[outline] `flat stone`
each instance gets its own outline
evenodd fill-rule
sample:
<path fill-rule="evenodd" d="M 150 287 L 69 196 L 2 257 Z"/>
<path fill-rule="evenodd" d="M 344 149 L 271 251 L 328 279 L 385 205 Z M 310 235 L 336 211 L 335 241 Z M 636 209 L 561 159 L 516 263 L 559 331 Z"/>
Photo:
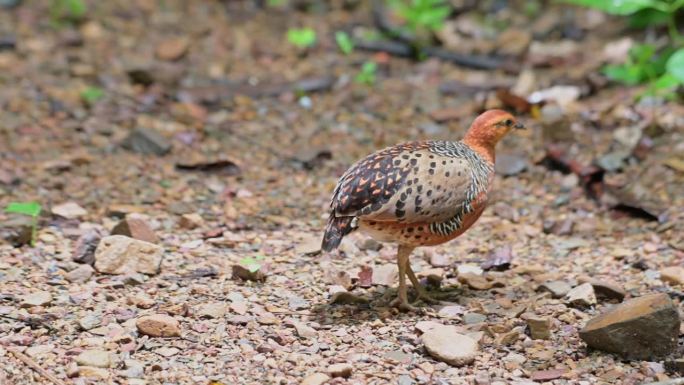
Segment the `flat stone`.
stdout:
<path fill-rule="evenodd" d="M 141 334 L 148 335 L 152 337 L 175 337 L 180 336 L 180 329 L 179 322 L 174 318 L 165 314 L 155 314 L 138 318 L 136 322 L 136 327 Z"/>
<path fill-rule="evenodd" d="M 123 140 L 122 146 L 127 149 L 134 152 L 146 155 L 153 155 L 162 156 L 170 152 L 172 145 L 166 138 L 156 131 L 146 128 L 140 127 L 133 130 L 126 139 Z"/>
<path fill-rule="evenodd" d="M 327 374 L 323 373 L 315 373 L 306 377 L 302 380 L 301 385 L 322 385 L 326 383 L 330 378 Z"/>
<path fill-rule="evenodd" d="M 467 273 L 463 274 L 459 274 L 457 278 L 459 282 L 465 284 L 471 288 L 477 290 L 484 290 L 491 289 L 492 285 L 487 279 L 480 275 L 477 275 L 473 273 Z"/>
<path fill-rule="evenodd" d="M 474 324 L 484 322 L 487 320 L 487 316 L 482 314 L 476 313 L 465 313 L 463 317 L 463 323 L 467 325 L 472 324 Z"/>
<path fill-rule="evenodd" d="M 109 352 L 101 350 L 85 350 L 78 355 L 75 360 L 79 366 L 89 366 L 101 368 L 107 368 L 111 366 L 111 355 Z"/>
<path fill-rule="evenodd" d="M 147 242 L 120 235 L 113 235 L 102 238 L 95 252 L 95 267 L 97 271 L 110 274 L 142 273 L 153 275 L 159 272 L 160 267 L 164 250 L 160 246 Z"/>
<path fill-rule="evenodd" d="M 550 292 L 553 298 L 559 299 L 565 297 L 572 288 L 567 282 L 563 281 L 551 281 L 543 284 L 539 287 L 539 290 L 544 291 Z"/>
<path fill-rule="evenodd" d="M 124 365 L 125 369 L 122 373 L 123 376 L 127 378 L 144 378 L 144 364 L 139 361 L 128 359 L 124 360 Z"/>
<path fill-rule="evenodd" d="M 593 286 L 595 293 L 598 298 L 613 299 L 621 301 L 626 297 L 627 293 L 621 285 L 611 280 L 603 279 L 595 279 L 587 277 L 582 277 L 578 280 L 580 284 L 581 283 L 589 283 Z"/>
<path fill-rule="evenodd" d="M 350 364 L 344 363 L 338 363 L 340 364 L 335 364 L 328 366 L 327 371 L 328 375 L 334 378 L 339 377 L 347 378 L 351 376 L 353 368 Z"/>
<path fill-rule="evenodd" d="M 469 337 L 462 334 L 458 333 L 458 329 L 450 325 L 448 326 L 436 327 L 423 334 L 422 340 L 428 353 L 436 359 L 447 363 L 454 366 L 460 366 L 472 363 L 474 361 L 479 348 L 476 342 Z"/>
<path fill-rule="evenodd" d="M 93 267 L 87 264 L 83 264 L 78 266 L 77 268 L 67 273 L 65 277 L 69 282 L 76 283 L 84 283 L 88 281 L 94 273 Z"/>
<path fill-rule="evenodd" d="M 595 305 L 597 301 L 593 286 L 589 283 L 584 283 L 570 290 L 567 294 L 565 298 L 566 303 L 574 306 L 583 307 L 587 307 Z"/>
<path fill-rule="evenodd" d="M 294 325 L 298 336 L 304 338 L 312 338 L 317 336 L 317 334 L 316 330 L 309 326 L 305 324 L 300 322 L 295 322 Z"/>
<path fill-rule="evenodd" d="M 436 327 L 443 326 L 445 326 L 443 324 L 433 321 L 425 320 L 427 321 L 420 321 L 415 324 L 415 329 L 421 332 L 422 333 L 424 333 Z"/>
<path fill-rule="evenodd" d="M 141 218 L 128 215 L 125 219 L 121 220 L 111 231 L 111 235 L 122 235 L 143 241 L 156 244 L 160 241 L 152 229 L 147 223 L 146 221 Z"/>
<path fill-rule="evenodd" d="M 90 378 L 94 378 L 102 380 L 106 380 L 110 377 L 110 373 L 107 369 L 95 367 L 87 366 L 78 366 L 78 375 L 81 377 Z"/>
<path fill-rule="evenodd" d="M 379 266 L 373 267 L 372 280 L 372 284 L 375 285 L 392 286 L 397 282 L 398 276 L 397 264 L 386 264 Z"/>
<path fill-rule="evenodd" d="M 628 300 L 618 305 L 614 306 L 604 313 L 590 320 L 580 332 L 580 337 L 589 346 L 596 349 L 618 354 L 629 359 L 652 360 L 669 355 L 676 350 L 680 324 L 680 319 L 677 309 L 667 294 L 661 293 L 648 295 Z"/>
<path fill-rule="evenodd" d="M 462 306 L 458 305 L 446 305 L 448 306 L 444 306 L 440 309 L 439 310 L 438 314 L 440 317 L 453 318 L 464 314 L 465 310 L 466 309 Z"/>
<path fill-rule="evenodd" d="M 50 304 L 53 298 L 50 292 L 44 291 L 40 291 L 32 293 L 22 296 L 21 307 L 25 308 L 37 306 L 44 306 Z"/>
<path fill-rule="evenodd" d="M 200 306 L 196 312 L 197 316 L 201 318 L 211 318 L 215 319 L 222 318 L 226 314 L 227 308 L 226 304 L 221 302 L 212 302 Z"/>
<path fill-rule="evenodd" d="M 74 202 L 68 202 L 51 207 L 52 214 L 68 219 L 77 219 L 84 216 L 88 214 L 86 210 Z"/>
<path fill-rule="evenodd" d="M 183 214 L 179 222 L 180 226 L 186 229 L 194 229 L 200 227 L 204 225 L 204 220 L 199 214 L 195 213 L 189 213 L 187 214 Z"/>
<path fill-rule="evenodd" d="M 436 267 L 446 267 L 451 265 L 451 259 L 446 256 L 442 254 L 432 253 L 430 256 L 430 260 L 429 262 L 431 266 Z"/>
<path fill-rule="evenodd" d="M 393 350 L 383 354 L 384 359 L 391 362 L 395 362 L 404 364 L 408 364 L 413 360 L 413 356 L 400 350 Z"/>
<path fill-rule="evenodd" d="M 531 337 L 534 339 L 540 339 L 545 340 L 550 339 L 551 335 L 550 331 L 551 327 L 551 322 L 550 318 L 536 317 L 530 317 L 526 320 L 528 326 L 530 330 Z"/>
<path fill-rule="evenodd" d="M 680 285 L 684 285 L 684 267 L 678 266 L 671 266 L 660 270 L 661 279 L 662 281 L 674 286 Z"/>
<path fill-rule="evenodd" d="M 101 317 L 97 315 L 93 314 L 89 314 L 85 316 L 80 318 L 79 319 L 79 325 L 82 329 L 87 331 L 95 328 L 100 326 L 102 321 Z"/>

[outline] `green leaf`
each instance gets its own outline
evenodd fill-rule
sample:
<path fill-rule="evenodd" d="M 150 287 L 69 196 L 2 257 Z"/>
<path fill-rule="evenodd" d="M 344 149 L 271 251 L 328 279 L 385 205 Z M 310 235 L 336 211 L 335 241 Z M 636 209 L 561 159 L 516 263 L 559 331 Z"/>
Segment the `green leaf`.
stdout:
<path fill-rule="evenodd" d="M 240 261 L 240 265 L 241 265 L 247 269 L 252 273 L 256 272 L 257 271 L 261 268 L 261 263 L 259 262 L 264 260 L 264 256 L 259 255 L 255 257 L 246 257 L 241 259 Z"/>
<path fill-rule="evenodd" d="M 99 100 L 104 96 L 104 90 L 98 87 L 91 86 L 82 91 L 80 95 L 82 100 L 86 102 L 87 104 L 91 105 L 95 103 Z"/>
<path fill-rule="evenodd" d="M 655 0 L 561 0 L 561 2 L 597 9 L 607 13 L 618 15 L 630 15 L 645 9 L 654 9 L 667 12 L 667 5 L 663 1 Z"/>
<path fill-rule="evenodd" d="M 373 61 L 368 61 L 363 64 L 360 72 L 355 76 L 355 81 L 359 83 L 371 85 L 375 83 L 376 79 L 377 64 Z"/>
<path fill-rule="evenodd" d="M 87 6 L 83 0 L 53 0 L 52 2 L 51 11 L 54 18 L 65 18 L 75 20 L 81 19 L 86 15 L 87 11 Z"/>
<path fill-rule="evenodd" d="M 10 202 L 6 208 L 5 207 L 5 212 L 10 213 L 15 213 L 30 216 L 36 218 L 40 213 L 43 207 L 39 203 L 35 202 Z"/>
<path fill-rule="evenodd" d="M 637 29 L 641 29 L 649 27 L 660 26 L 666 25 L 670 16 L 667 12 L 665 12 L 651 8 L 647 8 L 638 11 L 630 15 L 629 14 L 628 23 L 631 28 Z"/>
<path fill-rule="evenodd" d="M 667 72 L 678 80 L 682 84 L 684 84 L 684 48 L 681 48 L 675 52 L 671 55 L 667 61 L 666 66 Z"/>
<path fill-rule="evenodd" d="M 640 83 L 645 79 L 645 75 L 639 66 L 633 65 L 624 64 L 622 65 L 609 65 L 604 67 L 602 72 L 611 80 L 620 82 L 629 85 L 636 85 Z"/>
<path fill-rule="evenodd" d="M 656 80 L 653 84 L 654 89 L 659 90 L 666 90 L 673 89 L 684 83 L 684 82 L 677 78 L 672 74 L 668 72 L 664 74 Z"/>
<path fill-rule="evenodd" d="M 335 34 L 335 39 L 337 44 L 340 49 L 344 54 L 348 55 L 352 53 L 354 48 L 353 42 L 347 33 L 343 31 L 337 31 Z"/>
<path fill-rule="evenodd" d="M 306 48 L 310 47 L 314 45 L 317 39 L 316 33 L 313 29 L 309 28 L 304 28 L 300 29 L 289 29 L 287 32 L 287 41 L 299 48 Z"/>

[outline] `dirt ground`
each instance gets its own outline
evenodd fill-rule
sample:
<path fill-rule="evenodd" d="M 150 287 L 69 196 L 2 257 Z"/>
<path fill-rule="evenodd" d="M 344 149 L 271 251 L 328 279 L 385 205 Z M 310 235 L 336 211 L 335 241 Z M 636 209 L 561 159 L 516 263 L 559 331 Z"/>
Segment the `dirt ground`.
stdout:
<path fill-rule="evenodd" d="M 684 312 L 682 286 L 661 281 L 661 269 L 684 264 L 684 108 L 675 102 L 636 97 L 643 89 L 608 84 L 597 72 L 613 51 L 603 48 L 628 36 L 618 21 L 592 11 L 546 6 L 536 15 L 525 14 L 516 2 L 495 14 L 513 30 L 507 41 L 478 23 L 479 8 L 458 16 L 459 25 L 476 30 L 462 46 L 482 54 L 505 53 L 521 65 L 515 71 L 466 69 L 431 57 L 418 61 L 359 50 L 345 56 L 335 46 L 334 31 L 373 25 L 366 3 L 347 10 L 340 0 L 307 12 L 278 8 L 257 9 L 250 1 L 123 1 L 91 2 L 84 22 L 54 26 L 47 2 L 25 1 L 15 9 L 0 8 L 0 202 L 37 201 L 43 205 L 35 247 L 0 242 L 0 384 L 53 384 L 11 353 L 17 350 L 66 384 L 295 384 L 338 363 L 351 365 L 351 376 L 331 379 L 333 384 L 638 384 L 681 376 L 665 368 L 666 361 L 629 361 L 605 352 L 588 350 L 577 331 L 616 301 L 604 300 L 579 308 L 539 288 L 543 283 L 560 280 L 574 287 L 588 278 L 618 284 L 630 298 L 657 292 L 669 293 L 680 313 Z M 561 84 L 577 95 L 562 103 L 539 104 L 518 114 L 529 128 L 499 143 L 496 187 L 489 207 L 476 225 L 455 241 L 414 252 L 413 269 L 432 274 L 433 289 L 449 306 L 423 306 L 422 313 L 400 313 L 387 304 L 395 293 L 395 245 L 379 245 L 356 233 L 345 239 L 339 253 L 318 253 L 330 196 L 338 178 L 357 158 L 383 147 L 412 139 L 460 139 L 469 123 L 483 108 L 512 106 L 496 89 L 513 89 L 526 95 Z M 152 230 L 164 252 L 159 275 L 95 273 L 81 281 L 66 278 L 80 263 L 73 261 L 86 234 L 108 234 L 126 213 L 136 213 Z M 420 336 L 426 320 L 455 326 L 481 341 L 474 363 L 455 368 L 426 354 Z M 144 335 L 135 328 L 140 316 L 162 313 L 179 320 L 180 337 L 157 338 Z M 163 155 L 144 154 L 123 145 L 131 133 L 142 128 L 159 133 Z M 485 272 L 486 290 L 458 281 L 458 271 L 472 271 L 495 256 L 511 262 Z M 318 32 L 318 45 L 305 51 L 294 48 L 285 41 L 287 28 L 309 26 Z M 86 374 L 75 361 L 83 351 L 107 351 L 110 362 Z M 532 339 L 524 317 L 532 315 L 551 319 L 549 339 Z M 265 281 L 246 281 L 233 276 L 233 267 L 257 260 Z M 379 63 L 376 83 L 370 85 L 354 82 L 360 66 L 369 59 Z M 334 292 L 348 289 L 359 303 L 330 303 Z M 96 102 L 84 102 L 83 90 L 95 86 L 105 92 Z M 24 296 L 48 291 L 50 299 L 30 306 Z M 65 202 L 75 202 L 81 209 L 58 215 Z"/>

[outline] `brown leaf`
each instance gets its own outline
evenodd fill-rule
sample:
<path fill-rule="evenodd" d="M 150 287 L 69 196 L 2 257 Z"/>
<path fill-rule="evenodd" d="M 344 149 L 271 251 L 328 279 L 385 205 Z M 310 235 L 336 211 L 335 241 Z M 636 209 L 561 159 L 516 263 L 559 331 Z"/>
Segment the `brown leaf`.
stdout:
<path fill-rule="evenodd" d="M 371 267 L 366 265 L 362 267 L 360 272 L 358 274 L 358 285 L 361 287 L 367 288 L 371 286 L 372 284 L 372 279 L 373 271 Z"/>
<path fill-rule="evenodd" d="M 509 89 L 497 89 L 496 94 L 497 98 L 499 99 L 504 106 L 514 109 L 518 113 L 529 113 L 532 105 L 525 99 L 517 95 L 513 94 Z"/>
<path fill-rule="evenodd" d="M 253 281 L 258 282 L 264 282 L 266 279 L 265 266 L 261 266 L 260 270 L 253 271 L 253 272 L 239 264 L 232 265 L 232 279 L 237 279 Z"/>

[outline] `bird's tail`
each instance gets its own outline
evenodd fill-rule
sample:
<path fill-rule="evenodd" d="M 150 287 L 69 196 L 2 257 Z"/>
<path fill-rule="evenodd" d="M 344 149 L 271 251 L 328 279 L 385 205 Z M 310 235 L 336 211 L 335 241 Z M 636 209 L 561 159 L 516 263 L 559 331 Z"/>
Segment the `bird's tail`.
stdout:
<path fill-rule="evenodd" d="M 351 232 L 356 228 L 353 223 L 356 218 L 351 216 L 336 217 L 333 212 L 328 221 L 322 243 L 321 249 L 327 252 L 332 251 L 340 245 L 342 238 Z"/>

